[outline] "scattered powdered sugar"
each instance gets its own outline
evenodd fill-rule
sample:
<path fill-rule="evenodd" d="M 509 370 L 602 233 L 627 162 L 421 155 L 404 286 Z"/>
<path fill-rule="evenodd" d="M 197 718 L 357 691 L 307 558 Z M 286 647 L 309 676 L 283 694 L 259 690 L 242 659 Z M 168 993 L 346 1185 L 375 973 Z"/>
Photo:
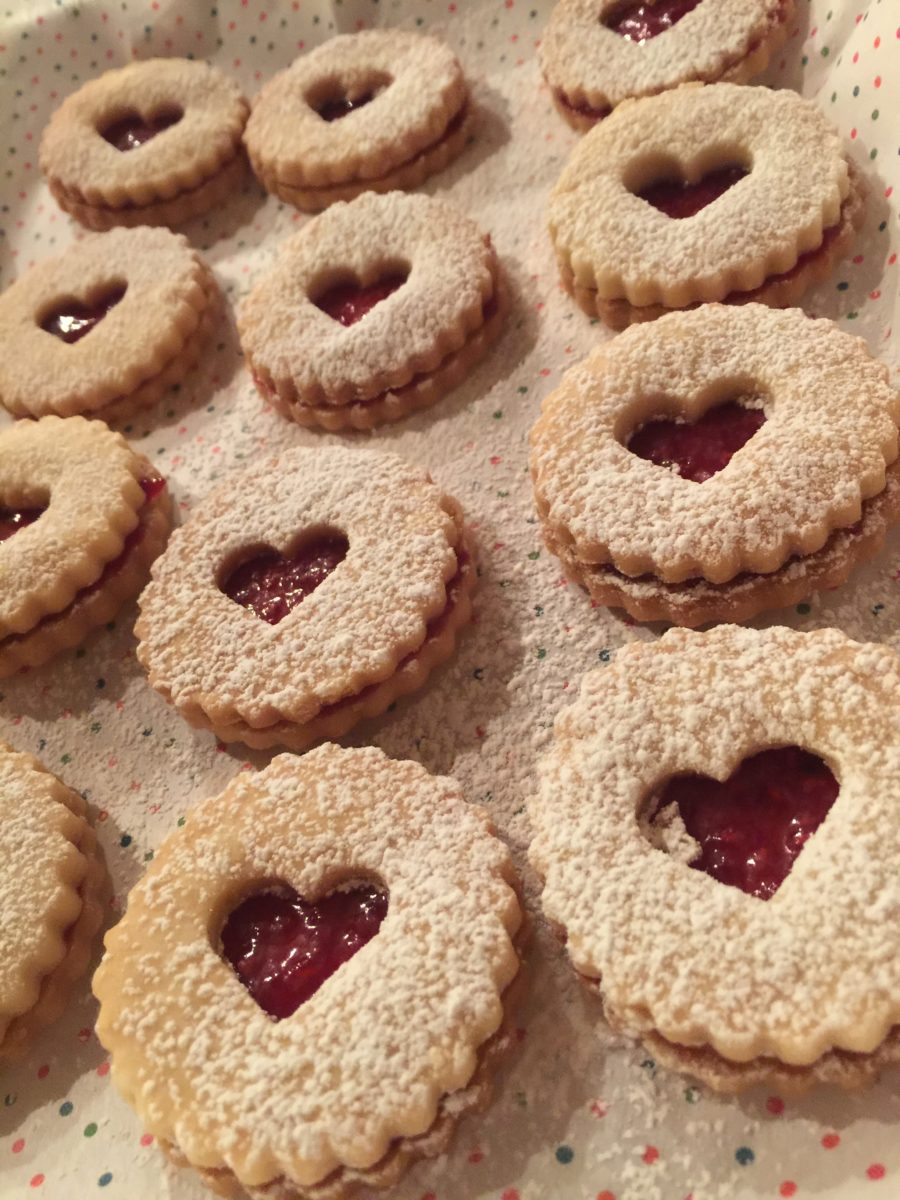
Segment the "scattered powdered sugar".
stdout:
<path fill-rule="evenodd" d="M 629 1024 L 686 1045 L 706 1043 L 739 1062 L 768 1053 L 797 1064 L 810 1063 L 833 1046 L 864 1052 L 874 1049 L 900 1017 L 897 931 L 900 899 L 894 864 L 900 850 L 895 809 L 900 790 L 900 752 L 895 741 L 900 709 L 900 658 L 885 646 L 856 644 L 834 629 L 804 636 L 780 627 L 763 632 L 721 625 L 706 635 L 672 630 L 655 646 L 632 645 L 620 653 L 613 668 L 584 676 L 580 699 L 556 720 L 554 745 L 542 764 L 540 792 L 531 809 L 536 833 L 530 857 L 547 879 L 542 904 L 548 917 L 564 926 L 573 963 L 581 973 L 600 980 L 605 1001 Z M 832 765 L 841 793 L 824 823 L 810 840 L 776 895 L 766 902 L 718 883 L 652 847 L 639 828 L 641 806 L 664 779 L 691 770 L 724 780 L 744 757 L 762 748 L 795 744 L 811 749 Z"/>
<path fill-rule="evenodd" d="M 714 80 L 741 61 L 765 39 L 788 6 L 784 0 L 723 0 L 701 3 L 665 31 L 665 36 L 652 38 L 640 43 L 624 38 L 603 22 L 623 6 L 616 0 L 562 0 L 555 7 L 543 35 L 540 52 L 541 65 L 549 86 L 562 92 L 569 103 L 577 106 L 587 103 L 597 109 L 617 105 L 628 97 L 658 92 L 689 80 Z"/>
<path fill-rule="evenodd" d="M 792 555 L 819 551 L 834 528 L 852 525 L 860 516 L 862 501 L 885 488 L 885 464 L 896 459 L 900 395 L 888 385 L 886 367 L 871 357 L 864 342 L 839 330 L 831 321 L 809 319 L 801 310 L 774 310 L 763 305 L 715 306 L 669 315 L 649 325 L 636 325 L 571 369 L 545 403 L 532 435 L 532 472 L 542 518 L 584 563 L 610 563 L 630 577 L 651 573 L 671 584 L 700 575 L 712 583 L 724 583 L 742 571 L 773 572 Z M 628 452 L 628 435 L 653 416 L 674 415 L 695 421 L 714 403 L 747 393 L 761 395 L 768 420 L 718 474 L 700 484 Z"/>
<path fill-rule="evenodd" d="M 98 1034 L 112 1052 L 114 1075 L 154 1133 L 175 1143 L 195 1161 L 232 1167 L 247 1183 L 262 1183 L 283 1172 L 299 1183 L 313 1183 L 343 1163 L 362 1168 L 379 1160 L 393 1138 L 424 1133 L 435 1118 L 439 1098 L 467 1084 L 479 1048 L 501 1021 L 500 995 L 518 969 L 510 940 L 520 921 L 507 850 L 487 832 L 485 815 L 465 805 L 453 780 L 431 777 L 418 764 L 393 762 L 377 749 L 342 750 L 330 743 L 302 757 L 280 756 L 259 776 L 239 776 L 221 796 L 194 807 L 184 830 L 173 833 L 130 898 L 126 916 L 108 939 L 108 953 L 95 985 L 101 1001 Z M 226 915 L 245 895 L 279 879 L 311 899 L 362 873 L 378 878 L 389 892 L 389 909 L 376 938 L 340 967 L 326 987 L 287 1019 L 275 1023 L 258 1007 L 219 953 L 218 934 Z"/>
<path fill-rule="evenodd" d="M 585 136 L 574 149 L 549 201 L 549 227 L 560 263 L 571 270 L 578 285 L 595 289 L 602 299 L 624 298 L 636 305 L 659 303 L 675 307 L 699 300 L 719 300 L 732 291 L 749 291 L 761 285 L 766 277 L 792 269 L 801 253 L 820 247 L 824 229 L 836 224 L 850 184 L 840 136 L 816 104 L 789 91 L 720 83 L 704 86 L 686 85 L 665 94 L 624 103 Z M 695 183 L 708 171 L 733 164 L 747 167 L 750 173 L 688 220 L 674 220 L 635 194 L 640 188 L 674 172 Z"/>

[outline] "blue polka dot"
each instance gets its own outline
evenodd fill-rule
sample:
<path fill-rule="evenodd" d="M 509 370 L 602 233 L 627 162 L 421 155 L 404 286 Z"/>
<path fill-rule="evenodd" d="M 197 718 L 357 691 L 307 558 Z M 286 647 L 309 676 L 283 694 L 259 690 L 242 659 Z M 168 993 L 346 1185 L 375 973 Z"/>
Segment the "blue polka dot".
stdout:
<path fill-rule="evenodd" d="M 574 1150 L 568 1145 L 563 1144 L 556 1148 L 555 1155 L 558 1162 L 566 1165 L 572 1162 L 574 1158 Z"/>
<path fill-rule="evenodd" d="M 98 1185 L 101 1187 L 105 1187 L 112 1181 L 113 1177 L 112 1172 L 104 1172 L 98 1179 Z"/>
<path fill-rule="evenodd" d="M 59 1107 L 59 1115 L 63 1117 L 70 1115 L 73 1110 L 73 1105 L 70 1101 L 66 1101 Z"/>
<path fill-rule="evenodd" d="M 752 1149 L 743 1145 L 737 1149 L 735 1153 L 736 1160 L 740 1165 L 745 1166 L 751 1165 L 755 1160 L 755 1155 Z"/>

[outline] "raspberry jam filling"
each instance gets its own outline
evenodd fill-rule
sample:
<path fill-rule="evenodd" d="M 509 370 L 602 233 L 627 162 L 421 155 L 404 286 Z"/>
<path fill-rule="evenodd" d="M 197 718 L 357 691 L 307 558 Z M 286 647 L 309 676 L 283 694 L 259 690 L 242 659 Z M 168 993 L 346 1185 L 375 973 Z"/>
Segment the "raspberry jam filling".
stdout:
<path fill-rule="evenodd" d="M 821 758 L 796 746 L 763 751 L 745 759 L 724 783 L 695 773 L 671 778 L 658 798 L 657 811 L 675 803 L 688 834 L 700 845 L 700 855 L 689 865 L 719 881 L 765 900 L 771 898 L 785 880 L 804 845 L 822 823 L 839 793 L 839 783 Z"/>
<path fill-rule="evenodd" d="M 316 108 L 318 114 L 325 122 L 332 122 L 338 120 L 370 103 L 376 96 L 376 92 L 370 91 L 352 99 L 345 96 L 339 97 L 325 101 L 322 105 Z"/>
<path fill-rule="evenodd" d="M 698 6 L 701 0 L 655 0 L 649 3 L 644 0 L 628 0 L 623 4 L 615 7 L 602 23 L 607 27 L 627 40 L 641 44 L 667 31 Z"/>
<path fill-rule="evenodd" d="M 257 1004 L 276 1020 L 291 1016 L 301 1004 L 309 1000 L 335 971 L 368 943 L 378 932 L 388 908 L 388 894 L 371 883 L 333 892 L 314 903 L 303 900 L 294 890 L 286 887 L 276 892 L 264 892 L 249 897 L 230 913 L 221 935 L 222 953 Z"/>
<path fill-rule="evenodd" d="M 41 328 L 68 344 L 76 343 L 98 325 L 111 310 L 124 298 L 127 289 L 125 285 L 116 287 L 102 296 L 95 304 L 83 305 L 74 300 L 66 302 L 48 315 L 41 323 Z"/>
<path fill-rule="evenodd" d="M 370 285 L 363 287 L 357 283 L 338 284 L 314 301 L 317 307 L 334 320 L 346 327 L 350 327 L 367 315 L 370 311 L 400 288 L 406 282 L 407 274 L 393 273 Z"/>
<path fill-rule="evenodd" d="M 0 542 L 6 541 L 20 530 L 32 524 L 46 511 L 46 507 L 16 509 L 5 507 L 0 507 Z"/>
<path fill-rule="evenodd" d="M 293 554 L 286 557 L 273 550 L 269 550 L 242 563 L 229 574 L 221 588 L 224 594 L 269 624 L 276 625 L 319 586 L 343 562 L 349 548 L 349 542 L 343 535 L 333 533 L 320 536 L 304 544 Z"/>
<path fill-rule="evenodd" d="M 735 454 L 755 435 L 767 419 L 762 408 L 745 406 L 734 401 L 711 408 L 694 424 L 667 418 L 653 420 L 640 427 L 628 440 L 627 449 L 636 456 L 660 466 L 676 469 L 681 477 L 699 483 L 705 482 L 724 468 Z"/>
<path fill-rule="evenodd" d="M 683 219 L 691 217 L 712 203 L 747 175 L 747 171 L 741 166 L 728 166 L 707 174 L 695 183 L 688 183 L 681 180 L 663 180 L 652 184 L 640 190 L 637 195 L 658 210 L 673 219 Z"/>
<path fill-rule="evenodd" d="M 131 151 L 139 148 L 151 140 L 161 132 L 178 123 L 183 118 L 183 110 L 172 108 L 161 111 L 151 118 L 145 119 L 135 113 L 127 114 L 102 130 L 101 135 L 108 143 L 121 152 Z"/>

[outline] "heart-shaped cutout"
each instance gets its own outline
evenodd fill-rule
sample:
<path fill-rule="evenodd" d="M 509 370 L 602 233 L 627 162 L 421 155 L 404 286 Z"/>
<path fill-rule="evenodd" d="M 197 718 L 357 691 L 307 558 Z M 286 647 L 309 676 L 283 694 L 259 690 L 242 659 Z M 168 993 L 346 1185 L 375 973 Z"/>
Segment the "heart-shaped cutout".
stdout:
<path fill-rule="evenodd" d="M 323 294 L 314 300 L 316 306 L 334 320 L 346 327 L 354 325 L 379 304 L 399 289 L 406 281 L 409 273 L 391 272 L 372 284 L 364 286 L 354 280 L 342 281 L 333 285 Z"/>
<path fill-rule="evenodd" d="M 283 555 L 270 548 L 245 560 L 229 572 L 220 588 L 232 600 L 255 613 L 257 617 L 271 624 L 277 624 L 320 585 L 343 561 L 349 549 L 349 542 L 342 533 L 327 530 L 303 541 L 291 554 Z"/>
<path fill-rule="evenodd" d="M 100 130 L 101 135 L 108 143 L 121 152 L 128 152 L 139 148 L 165 130 L 178 123 L 184 115 L 183 110 L 174 106 L 163 109 L 146 119 L 135 111 L 128 112 Z"/>
<path fill-rule="evenodd" d="M 257 1004 L 276 1020 L 291 1016 L 299 1006 L 312 997 L 333 973 L 353 956 L 377 934 L 388 909 L 388 893 L 371 882 L 337 890 L 314 902 L 303 900 L 295 890 L 285 886 L 252 895 L 236 907 L 227 918 L 221 934 L 222 953 Z"/>
<path fill-rule="evenodd" d="M 32 524 L 46 511 L 46 507 L 13 508 L 9 507 L 0 507 L 0 542 L 6 541 L 20 530 Z"/>
<path fill-rule="evenodd" d="M 763 408 L 731 400 L 709 409 L 694 423 L 667 417 L 652 420 L 641 425 L 629 438 L 626 448 L 632 453 L 657 465 L 676 470 L 683 478 L 699 483 L 705 482 L 724 468 L 735 454 L 754 436 L 767 420 Z"/>
<path fill-rule="evenodd" d="M 615 6 L 601 23 L 627 40 L 640 44 L 663 33 L 672 27 L 699 4 L 701 0 L 627 0 L 623 4 Z"/>
<path fill-rule="evenodd" d="M 703 775 L 689 774 L 672 777 L 656 795 L 649 824 L 664 844 L 676 815 L 699 850 L 688 864 L 720 882 L 766 900 L 775 894 L 790 872 L 799 852 L 824 820 L 838 795 L 839 784 L 824 760 L 796 745 L 763 751 L 743 760 L 724 783 Z"/>
<path fill-rule="evenodd" d="M 747 169 L 734 163 L 709 171 L 696 181 L 688 181 L 676 174 L 666 178 L 658 179 L 641 187 L 635 194 L 672 219 L 684 219 L 692 217 L 715 201 L 747 175 Z"/>
<path fill-rule="evenodd" d="M 74 344 L 93 330 L 124 297 L 127 290 L 127 285 L 117 283 L 99 294 L 95 300 L 81 302 L 73 298 L 67 298 L 59 301 L 40 323 L 40 328 L 68 344 Z"/>

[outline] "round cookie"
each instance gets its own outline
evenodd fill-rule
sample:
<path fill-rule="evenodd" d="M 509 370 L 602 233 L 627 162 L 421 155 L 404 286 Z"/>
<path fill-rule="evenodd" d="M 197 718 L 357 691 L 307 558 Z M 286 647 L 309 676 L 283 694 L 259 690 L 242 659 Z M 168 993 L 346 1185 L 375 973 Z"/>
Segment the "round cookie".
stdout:
<path fill-rule="evenodd" d="M 772 54 L 785 42 L 794 20 L 795 0 L 624 0 L 560 0 L 554 9 L 540 44 L 541 67 L 559 113 L 578 131 L 587 131 L 626 99 L 656 94 L 688 82 L 745 82 L 764 71 Z"/>
<path fill-rule="evenodd" d="M 461 153 L 470 137 L 471 121 L 468 90 L 459 62 L 450 49 L 435 38 L 398 29 L 370 30 L 337 36 L 297 60 L 265 85 L 253 104 L 244 139 L 253 169 L 267 190 L 299 208 L 316 211 L 364 192 L 414 188 Z"/>
<path fill-rule="evenodd" d="M 760 631 L 727 625 L 704 634 L 672 629 L 657 642 L 628 644 L 611 665 L 584 676 L 579 700 L 556 717 L 553 746 L 541 765 L 539 793 L 530 807 L 535 836 L 529 855 L 544 880 L 543 907 L 548 919 L 562 929 L 575 971 L 602 997 L 604 1012 L 614 1025 L 644 1042 L 655 1057 L 721 1091 L 737 1091 L 757 1083 L 795 1092 L 823 1082 L 858 1088 L 900 1057 L 897 924 L 879 918 L 898 905 L 896 808 L 900 791 L 900 657 L 886 646 L 857 644 L 833 628 L 805 634 L 778 627 Z"/>
<path fill-rule="evenodd" d="M 192 725 L 212 730 L 221 741 L 241 741 L 258 749 L 278 745 L 302 750 L 319 739 L 340 737 L 361 719 L 381 714 L 398 698 L 422 686 L 433 668 L 451 656 L 459 630 L 469 620 L 476 571 L 459 507 L 421 471 L 390 454 L 330 449 L 294 449 L 221 486 L 196 508 L 154 567 L 152 580 L 141 596 L 137 654 L 154 685 Z"/>
<path fill-rule="evenodd" d="M 159 228 L 120 229 L 83 238 L 56 257 L 42 261 L 19 278 L 0 297 L 0 402 L 14 417 L 96 415 L 118 423 L 156 403 L 172 385 L 182 382 L 201 357 L 220 307 L 219 293 L 210 271 L 184 237 Z"/>
<path fill-rule="evenodd" d="M 221 795 L 198 804 L 160 848 L 144 878 L 131 893 L 125 917 L 107 937 L 106 955 L 93 984 L 101 1005 L 97 1034 L 111 1054 L 112 1078 L 167 1153 L 197 1168 L 207 1185 L 227 1195 L 241 1188 L 252 1197 L 336 1200 L 363 1188 L 392 1186 L 414 1158 L 442 1153 L 460 1116 L 487 1104 L 493 1064 L 512 1039 L 510 1008 L 524 928 L 513 865 L 483 811 L 465 803 L 454 780 L 432 777 L 417 763 L 392 761 L 376 748 L 345 750 L 329 744 L 301 757 L 281 755 L 262 773 L 238 775 Z M 298 988 L 297 975 L 306 970 L 309 982 Z"/>
<path fill-rule="evenodd" d="M 39 164 L 59 205 L 86 227 L 101 231 L 115 226 L 174 225 L 204 213 L 225 200 L 246 172 L 240 143 L 248 108 L 236 85 L 219 70 L 201 62 L 177 58 L 160 58 L 131 63 L 84 84 L 58 107 L 42 137 Z"/>
<path fill-rule="evenodd" d="M 780 307 L 794 305 L 809 284 L 826 276 L 837 259 L 846 252 L 863 217 L 864 186 L 859 173 L 846 161 L 839 134 L 815 104 L 789 92 L 724 84 L 686 85 L 661 95 L 624 103 L 577 145 L 551 196 L 548 222 L 564 285 L 586 311 L 618 329 L 636 321 L 654 319 L 666 311 L 712 301 L 736 304 L 758 301 Z"/>
<path fill-rule="evenodd" d="M 461 381 L 490 348 L 502 329 L 508 301 L 491 240 L 471 220 L 440 199 L 394 193 L 384 196 L 366 194 L 347 204 L 337 204 L 303 228 L 281 248 L 276 263 L 253 288 L 239 312 L 239 333 L 246 360 L 262 396 L 297 423 L 330 429 L 365 428 L 398 419 L 432 404 Z"/>

